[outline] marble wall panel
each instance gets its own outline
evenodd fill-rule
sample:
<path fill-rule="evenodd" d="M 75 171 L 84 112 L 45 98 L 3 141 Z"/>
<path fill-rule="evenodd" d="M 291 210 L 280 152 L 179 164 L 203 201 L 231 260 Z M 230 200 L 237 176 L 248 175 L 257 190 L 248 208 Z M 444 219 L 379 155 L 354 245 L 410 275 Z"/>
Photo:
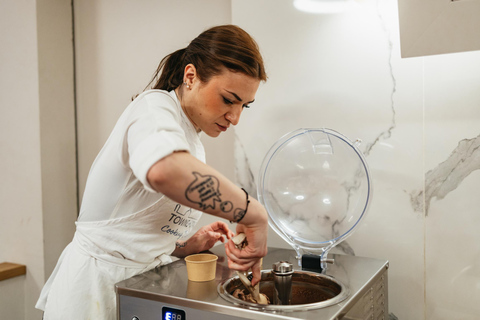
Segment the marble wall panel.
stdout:
<path fill-rule="evenodd" d="M 480 242 L 480 198 L 478 192 L 480 184 L 480 106 L 480 52 L 470 52 L 425 58 L 425 199 L 426 229 L 426 281 L 427 319 L 478 319 L 480 312 Z"/>
<path fill-rule="evenodd" d="M 233 1 L 233 22 L 247 29 L 258 41 L 264 54 L 270 79 L 260 89 L 251 110 L 244 112 L 241 124 L 235 129 L 238 135 L 236 153 L 239 183 L 253 189 L 263 157 L 271 145 L 285 133 L 304 127 L 326 127 L 340 132 L 352 140 L 362 139 L 361 149 L 366 156 L 373 177 L 374 195 L 368 214 L 360 228 L 337 249 L 345 253 L 387 259 L 391 262 L 390 275 L 390 310 L 398 319 L 422 319 L 424 314 L 424 222 L 422 202 L 414 203 L 411 195 L 423 189 L 423 63 L 421 59 L 402 60 L 400 56 L 396 5 L 394 1 L 364 1 L 350 12 L 334 15 L 313 15 L 295 11 L 291 1 Z M 279 240 L 274 237 L 272 241 L 276 245 Z M 274 7 L 275 15 L 269 14 Z"/>
<path fill-rule="evenodd" d="M 479 199 L 480 135 L 480 52 L 475 52 L 404 59 L 400 57 L 397 1 L 362 0 L 352 11 L 334 15 L 313 15 L 295 11 L 292 1 L 233 1 L 232 3 L 233 22 L 243 27 L 256 38 L 265 57 L 269 81 L 260 88 L 256 101 L 242 116 L 242 121 L 236 129 L 235 160 L 238 182 L 254 193 L 258 173 L 264 156 L 272 144 L 284 134 L 302 127 L 326 127 L 340 132 L 353 140 L 360 138 L 373 177 L 374 195 L 368 214 L 356 232 L 336 249 L 344 253 L 388 259 L 390 263 L 389 293 L 391 318 L 406 319 L 478 319 L 480 295 Z M 280 238 L 271 233 L 270 245 L 286 246 Z"/>

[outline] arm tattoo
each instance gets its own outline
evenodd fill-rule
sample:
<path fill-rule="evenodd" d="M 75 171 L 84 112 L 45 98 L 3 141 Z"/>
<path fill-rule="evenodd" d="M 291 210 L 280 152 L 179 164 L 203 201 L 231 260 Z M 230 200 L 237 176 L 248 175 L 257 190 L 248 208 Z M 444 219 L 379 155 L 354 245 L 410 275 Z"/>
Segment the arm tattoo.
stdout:
<path fill-rule="evenodd" d="M 176 244 L 175 244 L 177 248 L 183 248 L 187 245 L 187 241 L 183 242 L 184 243 L 180 242 L 176 242 Z"/>
<path fill-rule="evenodd" d="M 246 212 L 245 210 L 238 208 L 236 209 L 235 209 L 232 222 L 239 223 L 237 222 L 241 221 L 244 216 L 245 216 Z"/>
<path fill-rule="evenodd" d="M 203 175 L 198 172 L 192 172 L 194 179 L 186 189 L 185 194 L 186 199 L 196 204 L 200 207 L 200 210 L 205 210 L 209 208 L 216 209 L 216 202 L 220 202 L 220 210 L 226 213 L 233 210 L 233 203 L 230 201 L 224 201 L 220 198 L 221 194 L 219 190 L 219 179 L 212 175 Z M 232 222 L 238 222 L 242 220 L 246 213 L 249 204 L 248 193 L 243 189 L 242 189 L 246 194 L 247 200 L 247 204 L 245 209 L 238 208 L 234 210 Z"/>
<path fill-rule="evenodd" d="M 185 197 L 190 201 L 194 203 L 198 204 L 201 210 L 205 210 L 209 208 L 215 209 L 215 202 L 222 202 L 220 196 L 221 194 L 219 190 L 219 180 L 215 176 L 209 175 L 202 175 L 197 172 L 192 172 L 195 178 L 193 182 L 188 186 L 185 193 Z"/>
<path fill-rule="evenodd" d="M 233 209 L 233 205 L 232 202 L 228 201 L 227 201 L 220 203 L 220 209 L 224 212 L 226 213 L 231 211 Z"/>

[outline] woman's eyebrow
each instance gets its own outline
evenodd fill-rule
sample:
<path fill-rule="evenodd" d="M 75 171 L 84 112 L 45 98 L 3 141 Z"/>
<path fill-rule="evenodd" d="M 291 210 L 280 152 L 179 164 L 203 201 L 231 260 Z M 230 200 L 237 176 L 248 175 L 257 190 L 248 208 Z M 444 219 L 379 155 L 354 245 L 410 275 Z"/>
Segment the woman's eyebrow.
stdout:
<path fill-rule="evenodd" d="M 236 93 L 226 90 L 227 92 L 231 94 L 240 102 L 242 102 L 242 100 Z M 252 103 L 256 100 L 255 99 L 249 102 L 246 103 L 249 104 L 247 103 Z"/>

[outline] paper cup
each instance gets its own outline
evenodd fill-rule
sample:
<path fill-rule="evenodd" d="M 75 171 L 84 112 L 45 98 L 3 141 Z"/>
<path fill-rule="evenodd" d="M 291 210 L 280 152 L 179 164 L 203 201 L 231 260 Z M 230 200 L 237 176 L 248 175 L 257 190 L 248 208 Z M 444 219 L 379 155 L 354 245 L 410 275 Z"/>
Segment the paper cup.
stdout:
<path fill-rule="evenodd" d="M 185 259 L 187 268 L 188 280 L 193 281 L 199 282 L 208 281 L 215 279 L 216 269 L 216 264 L 218 257 L 212 254 L 196 254 L 185 257 Z"/>

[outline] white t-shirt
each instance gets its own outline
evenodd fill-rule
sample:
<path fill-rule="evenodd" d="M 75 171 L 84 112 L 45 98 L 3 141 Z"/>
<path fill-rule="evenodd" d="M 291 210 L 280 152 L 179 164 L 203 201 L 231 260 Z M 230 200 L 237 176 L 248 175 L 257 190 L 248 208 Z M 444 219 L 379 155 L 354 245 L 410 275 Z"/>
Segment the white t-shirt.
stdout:
<path fill-rule="evenodd" d="M 147 180 L 147 172 L 156 162 L 175 151 L 186 150 L 201 161 L 205 163 L 205 152 L 199 136 L 194 127 L 185 114 L 174 91 L 167 92 L 162 90 L 149 90 L 139 95 L 126 109 L 117 122 L 110 136 L 91 167 L 87 181 L 80 212 L 79 221 L 98 221 L 121 217 L 141 211 L 157 202 L 163 195 L 152 189 Z"/>

